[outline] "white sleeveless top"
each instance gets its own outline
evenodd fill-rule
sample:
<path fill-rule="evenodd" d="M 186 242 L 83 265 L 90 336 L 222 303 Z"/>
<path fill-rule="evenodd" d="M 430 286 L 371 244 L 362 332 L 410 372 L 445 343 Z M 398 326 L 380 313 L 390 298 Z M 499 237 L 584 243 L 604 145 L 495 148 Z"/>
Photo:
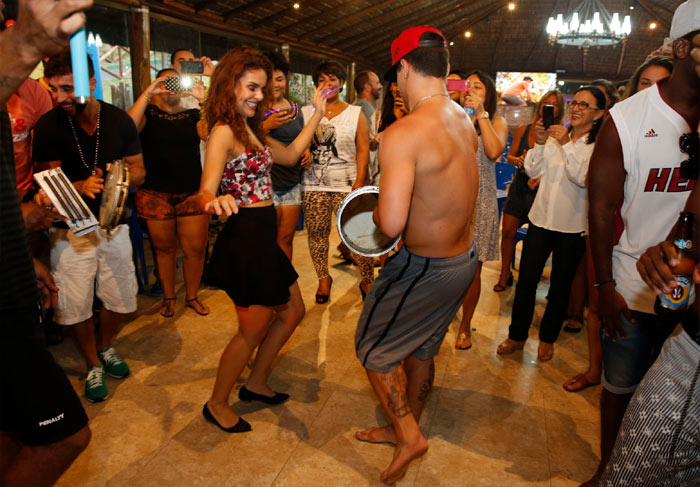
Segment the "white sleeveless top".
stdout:
<path fill-rule="evenodd" d="M 652 314 L 655 296 L 642 280 L 636 268 L 636 262 L 647 248 L 665 240 L 684 207 L 691 191 L 695 185 L 694 181 L 680 178 L 680 163 L 689 157 L 680 151 L 679 139 L 682 134 L 691 132 L 691 128 L 683 117 L 662 99 L 658 88 L 663 81 L 615 105 L 610 111 L 621 143 L 624 159 L 624 168 L 627 174 L 624 185 L 624 197 L 621 214 L 624 225 L 624 230 L 613 250 L 613 273 L 618 291 L 624 298 L 630 309 Z"/>
<path fill-rule="evenodd" d="M 304 191 L 349 192 L 356 179 L 357 173 L 356 150 L 356 133 L 361 107 L 350 105 L 343 110 L 340 114 L 330 120 L 324 116 L 315 132 L 311 145 L 312 163 L 310 168 L 304 171 L 302 182 Z M 302 111 L 305 123 L 311 119 L 313 106 L 303 106 Z"/>

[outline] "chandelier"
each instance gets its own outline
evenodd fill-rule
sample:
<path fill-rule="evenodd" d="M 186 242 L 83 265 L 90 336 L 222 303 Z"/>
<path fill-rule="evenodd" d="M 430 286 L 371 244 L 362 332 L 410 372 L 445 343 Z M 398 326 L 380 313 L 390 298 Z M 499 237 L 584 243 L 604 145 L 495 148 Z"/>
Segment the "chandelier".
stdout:
<path fill-rule="evenodd" d="M 546 29 L 550 45 L 559 44 L 579 47 L 586 54 L 590 47 L 610 46 L 626 42 L 631 30 L 630 16 L 626 15 L 621 22 L 618 13 L 610 14 L 599 0 L 583 0 L 565 20 L 563 14 L 558 14 L 556 18 L 550 16 Z"/>

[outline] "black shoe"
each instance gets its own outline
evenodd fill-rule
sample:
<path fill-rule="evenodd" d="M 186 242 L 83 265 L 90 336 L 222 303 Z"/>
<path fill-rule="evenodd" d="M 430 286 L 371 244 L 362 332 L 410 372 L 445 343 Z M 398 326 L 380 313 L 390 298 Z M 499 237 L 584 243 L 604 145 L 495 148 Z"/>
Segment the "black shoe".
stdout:
<path fill-rule="evenodd" d="M 224 431 L 228 433 L 240 433 L 247 432 L 252 430 L 251 425 L 240 416 L 237 423 L 233 426 L 228 428 L 224 428 L 214 417 L 211 413 L 208 408 L 208 404 L 205 403 L 202 413 L 206 420 L 214 424 Z"/>
<path fill-rule="evenodd" d="M 276 392 L 274 396 L 267 396 L 255 393 L 249 390 L 244 386 L 240 390 L 238 395 L 240 400 L 249 402 L 254 400 L 262 402 L 267 404 L 274 405 L 280 404 L 286 401 L 290 396 L 289 394 Z"/>

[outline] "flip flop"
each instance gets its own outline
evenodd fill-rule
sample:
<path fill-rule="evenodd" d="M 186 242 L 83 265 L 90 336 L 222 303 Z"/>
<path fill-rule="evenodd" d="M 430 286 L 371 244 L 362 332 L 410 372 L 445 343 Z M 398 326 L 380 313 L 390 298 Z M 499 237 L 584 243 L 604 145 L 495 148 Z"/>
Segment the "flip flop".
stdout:
<path fill-rule="evenodd" d="M 460 333 L 457 338 L 457 340 L 455 344 L 455 348 L 459 350 L 467 350 L 471 348 L 473 348 L 472 347 L 471 343 L 470 345 L 466 347 L 460 346 L 463 342 L 469 338 L 465 333 Z"/>
<path fill-rule="evenodd" d="M 583 327 L 583 323 L 580 321 L 576 319 L 568 319 L 564 322 L 564 326 L 563 329 L 568 332 L 573 333 L 577 333 L 581 331 Z M 571 326 L 572 324 L 576 324 L 576 326 Z"/>
<path fill-rule="evenodd" d="M 589 387 L 595 386 L 600 384 L 600 381 L 596 382 L 592 382 L 584 375 L 586 374 L 581 373 L 571 378 L 561 386 L 567 391 L 570 392 L 578 392 Z"/>

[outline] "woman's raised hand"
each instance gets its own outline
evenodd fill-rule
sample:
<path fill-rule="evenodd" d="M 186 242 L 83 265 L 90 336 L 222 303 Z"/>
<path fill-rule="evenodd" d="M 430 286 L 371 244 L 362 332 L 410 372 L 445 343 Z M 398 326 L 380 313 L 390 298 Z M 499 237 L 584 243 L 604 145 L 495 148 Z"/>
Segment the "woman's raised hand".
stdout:
<path fill-rule="evenodd" d="M 210 214 L 222 215 L 224 212 L 228 216 L 238 213 L 238 206 L 233 197 L 229 194 L 221 195 L 207 202 L 204 207 L 204 211 Z"/>
<path fill-rule="evenodd" d="M 325 115 L 327 98 L 333 91 L 337 90 L 337 88 L 329 90 L 324 84 L 320 84 L 317 88 L 314 96 L 313 103 L 315 110 L 319 112 L 321 116 Z"/>
<path fill-rule="evenodd" d="M 169 76 L 161 76 L 148 86 L 144 92 L 144 93 L 149 101 L 153 96 L 161 94 L 166 94 L 171 92 L 170 90 L 166 89 L 164 85 L 165 81 Z"/>
<path fill-rule="evenodd" d="M 541 145 L 545 143 L 549 135 L 541 119 L 536 122 L 535 126 L 536 138 L 536 143 Z"/>
<path fill-rule="evenodd" d="M 474 109 L 474 117 L 482 114 L 485 110 L 482 102 L 479 96 L 472 92 L 467 92 L 466 96 L 464 100 L 464 107 L 469 107 Z"/>

